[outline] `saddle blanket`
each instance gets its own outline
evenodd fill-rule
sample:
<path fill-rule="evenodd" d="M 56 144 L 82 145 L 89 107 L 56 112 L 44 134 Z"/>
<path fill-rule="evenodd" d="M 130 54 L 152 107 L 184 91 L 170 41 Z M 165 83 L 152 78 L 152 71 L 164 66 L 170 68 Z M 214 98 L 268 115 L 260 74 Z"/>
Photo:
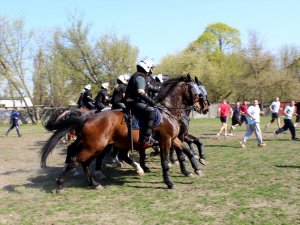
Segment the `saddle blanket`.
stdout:
<path fill-rule="evenodd" d="M 143 127 L 144 120 L 141 116 L 137 115 L 133 115 L 132 118 L 132 129 L 141 129 L 139 128 Z M 155 107 L 156 115 L 156 116 L 153 127 L 154 127 L 158 126 L 161 122 L 162 119 L 160 111 L 156 108 Z M 128 115 L 126 115 L 126 121 L 129 121 Z"/>

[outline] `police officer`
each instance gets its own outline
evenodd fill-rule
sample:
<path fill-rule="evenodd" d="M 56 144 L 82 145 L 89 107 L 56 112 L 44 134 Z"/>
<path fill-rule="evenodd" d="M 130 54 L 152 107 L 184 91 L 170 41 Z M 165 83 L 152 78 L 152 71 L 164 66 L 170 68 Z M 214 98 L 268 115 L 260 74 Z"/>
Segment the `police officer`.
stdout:
<path fill-rule="evenodd" d="M 92 98 L 91 88 L 91 84 L 87 84 L 89 85 L 86 85 L 82 91 L 78 100 L 78 104 L 77 102 L 79 108 L 86 108 L 90 110 L 94 108 L 94 100 Z"/>
<path fill-rule="evenodd" d="M 95 105 L 97 112 L 99 112 L 109 105 L 110 100 L 109 97 L 108 93 L 109 83 L 107 82 L 103 83 L 102 83 L 99 91 L 95 99 Z"/>
<path fill-rule="evenodd" d="M 117 84 L 114 89 L 112 96 L 111 102 L 112 106 L 112 109 L 121 109 L 125 108 L 124 99 L 127 86 L 128 82 L 128 81 L 130 77 L 128 74 L 121 74 L 117 79 Z"/>
<path fill-rule="evenodd" d="M 155 103 L 153 99 L 148 96 L 145 91 L 146 87 L 146 77 L 151 75 L 154 67 L 152 60 L 141 60 L 137 65 L 137 72 L 134 73 L 129 80 L 125 95 L 125 104 L 127 108 L 131 110 L 135 114 L 140 115 L 145 121 L 140 133 L 140 144 L 149 144 L 151 145 L 159 143 L 156 140 L 152 138 L 152 129 L 156 115 L 155 109 L 153 107 Z"/>
<path fill-rule="evenodd" d="M 7 137 L 10 131 L 14 128 L 16 128 L 16 129 L 18 136 L 19 137 L 23 136 L 20 134 L 19 125 L 18 123 L 20 114 L 17 109 L 18 108 L 14 108 L 11 113 L 10 117 L 11 123 L 11 125 L 5 134 L 5 137 Z"/>

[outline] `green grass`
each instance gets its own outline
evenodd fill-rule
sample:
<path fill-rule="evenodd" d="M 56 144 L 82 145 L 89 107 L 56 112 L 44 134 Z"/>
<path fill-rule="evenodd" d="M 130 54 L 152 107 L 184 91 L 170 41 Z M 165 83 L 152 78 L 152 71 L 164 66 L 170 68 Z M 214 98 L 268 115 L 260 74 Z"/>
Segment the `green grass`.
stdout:
<path fill-rule="evenodd" d="M 109 164 L 104 170 L 108 177 L 105 181 L 101 181 L 105 189 L 98 191 L 92 190 L 87 187 L 84 177 L 68 177 L 66 181 L 65 192 L 60 195 L 55 194 L 55 179 L 58 175 L 64 162 L 66 145 L 58 145 L 53 154 L 49 156 L 48 163 L 49 168 L 40 171 L 38 152 L 43 143 L 50 135 L 39 125 L 27 125 L 21 126 L 23 137 L 18 139 L 14 130 L 8 138 L 1 138 L 0 193 L 1 200 L 0 211 L 0 224 L 300 224 L 300 197 L 299 193 L 300 183 L 300 142 L 291 142 L 289 130 L 281 135 L 275 140 L 272 133 L 276 128 L 275 123 L 262 135 L 268 146 L 264 148 L 258 148 L 255 136 L 251 136 L 245 149 L 239 148 L 239 142 L 245 131 L 244 126 L 236 130 L 233 137 L 217 139 L 213 136 L 218 132 L 220 124 L 219 119 L 191 119 L 190 133 L 201 137 L 205 145 L 208 165 L 202 168 L 206 176 L 184 177 L 176 164 L 172 166 L 170 174 L 176 186 L 176 190 L 168 190 L 162 182 L 160 162 L 159 157 L 149 158 L 148 164 L 153 172 L 140 179 L 129 165 L 124 168 L 115 168 Z M 262 117 L 261 128 L 271 118 Z M 4 133 L 8 127 L 0 125 L 0 132 Z M 150 148 L 147 153 L 151 152 Z"/>

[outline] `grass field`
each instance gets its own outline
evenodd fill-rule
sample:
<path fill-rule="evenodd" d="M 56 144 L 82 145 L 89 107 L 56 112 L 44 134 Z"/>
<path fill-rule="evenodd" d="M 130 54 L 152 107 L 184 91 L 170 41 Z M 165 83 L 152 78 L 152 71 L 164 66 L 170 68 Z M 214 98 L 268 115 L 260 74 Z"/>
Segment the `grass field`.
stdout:
<path fill-rule="evenodd" d="M 105 188 L 98 191 L 88 189 L 83 175 L 75 177 L 69 176 L 66 182 L 65 192 L 59 195 L 55 193 L 55 179 L 61 171 L 64 162 L 66 145 L 59 144 L 48 158 L 48 167 L 40 170 L 39 163 L 39 150 L 50 135 L 45 131 L 41 125 L 21 125 L 22 137 L 18 138 L 14 130 L 7 138 L 0 137 L 0 224 L 176 224 L 300 224 L 300 142 L 290 141 L 290 135 L 287 131 L 274 140 L 273 133 L 276 125 L 272 124 L 268 131 L 263 133 L 264 140 L 268 146 L 264 148 L 258 148 L 255 136 L 251 136 L 247 144 L 247 148 L 241 149 L 238 143 L 245 131 L 245 126 L 237 129 L 232 137 L 227 138 L 221 137 L 219 141 L 214 136 L 218 131 L 220 124 L 219 119 L 192 119 L 190 132 L 195 135 L 201 137 L 204 143 L 207 157 L 207 166 L 202 167 L 205 177 L 184 177 L 180 172 L 178 165 L 173 165 L 171 169 L 171 178 L 175 184 L 176 190 L 168 190 L 162 180 L 160 161 L 158 157 L 148 157 L 148 164 L 152 171 L 143 178 L 138 177 L 132 168 L 127 165 L 123 168 L 116 168 L 112 165 L 107 165 L 104 171 L 108 178 L 100 182 Z M 270 118 L 264 116 L 261 123 L 262 128 Z M 0 133 L 4 134 L 8 126 L 0 126 Z M 151 152 L 150 148 L 147 153 Z"/>

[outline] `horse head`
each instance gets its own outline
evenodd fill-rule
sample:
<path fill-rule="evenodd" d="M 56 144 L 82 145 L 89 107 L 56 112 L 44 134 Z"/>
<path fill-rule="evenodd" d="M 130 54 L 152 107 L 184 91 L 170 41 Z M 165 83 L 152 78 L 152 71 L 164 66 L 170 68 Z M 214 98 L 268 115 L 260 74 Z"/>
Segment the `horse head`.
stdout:
<path fill-rule="evenodd" d="M 209 110 L 210 103 L 209 103 L 208 99 L 207 92 L 204 86 L 198 79 L 199 78 L 195 77 L 195 83 L 197 84 L 199 95 L 200 108 L 195 107 L 195 110 L 199 113 L 201 113 L 206 114 Z"/>

